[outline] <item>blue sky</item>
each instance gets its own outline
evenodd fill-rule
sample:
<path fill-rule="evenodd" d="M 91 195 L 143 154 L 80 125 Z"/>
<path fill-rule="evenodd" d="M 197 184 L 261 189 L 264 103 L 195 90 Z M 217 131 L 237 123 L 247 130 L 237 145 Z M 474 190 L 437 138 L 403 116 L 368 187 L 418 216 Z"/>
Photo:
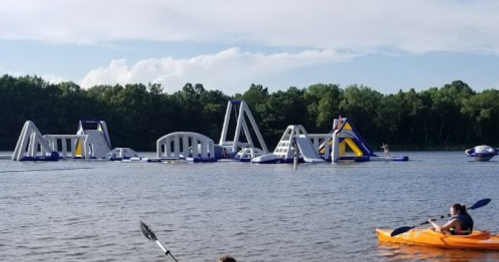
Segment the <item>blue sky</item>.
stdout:
<path fill-rule="evenodd" d="M 336 83 L 344 87 L 351 84 L 363 84 L 385 94 L 413 88 L 418 91 L 441 86 L 454 80 L 462 80 L 478 91 L 499 87 L 499 15 L 499 1 L 487 0 L 466 1 L 458 0 L 316 0 L 299 1 L 279 0 L 144 0 L 138 1 L 122 0 L 85 1 L 81 0 L 4 0 L 0 8 L 0 74 L 23 75 L 39 75 L 52 82 L 73 81 L 85 88 L 98 84 L 115 84 L 159 82 L 168 93 L 179 90 L 186 82 L 201 83 L 209 90 L 220 90 L 227 94 L 242 93 L 253 83 L 268 87 L 270 91 L 285 90 L 290 86 L 305 87 L 317 83 Z"/>

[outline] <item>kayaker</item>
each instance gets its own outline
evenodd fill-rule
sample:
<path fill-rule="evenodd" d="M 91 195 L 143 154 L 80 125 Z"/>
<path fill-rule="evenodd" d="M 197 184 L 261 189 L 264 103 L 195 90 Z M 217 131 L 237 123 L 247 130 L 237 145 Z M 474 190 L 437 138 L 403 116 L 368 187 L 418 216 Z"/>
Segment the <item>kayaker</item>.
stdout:
<path fill-rule="evenodd" d="M 440 232 L 448 232 L 453 235 L 467 235 L 472 233 L 474 223 L 472 217 L 467 213 L 465 205 L 463 205 L 456 203 L 450 207 L 450 213 L 452 217 L 445 225 L 441 226 L 434 222 L 436 220 L 434 219 L 427 220 L 432 224 L 434 230 Z"/>
<path fill-rule="evenodd" d="M 222 256 L 224 257 L 220 257 L 218 261 L 219 262 L 236 262 L 236 261 L 233 257 L 227 256 Z"/>

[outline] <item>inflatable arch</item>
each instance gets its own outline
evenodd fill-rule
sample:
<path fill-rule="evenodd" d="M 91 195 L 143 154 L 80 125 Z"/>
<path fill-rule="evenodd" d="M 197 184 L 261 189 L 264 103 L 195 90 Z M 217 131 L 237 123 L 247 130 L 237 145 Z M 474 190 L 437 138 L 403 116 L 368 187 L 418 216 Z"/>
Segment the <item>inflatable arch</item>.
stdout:
<path fill-rule="evenodd" d="M 157 157 L 165 159 L 185 159 L 190 160 L 191 157 L 194 162 L 216 162 L 215 153 L 215 149 L 213 140 L 201 134 L 193 132 L 175 132 L 165 135 L 157 140 Z"/>

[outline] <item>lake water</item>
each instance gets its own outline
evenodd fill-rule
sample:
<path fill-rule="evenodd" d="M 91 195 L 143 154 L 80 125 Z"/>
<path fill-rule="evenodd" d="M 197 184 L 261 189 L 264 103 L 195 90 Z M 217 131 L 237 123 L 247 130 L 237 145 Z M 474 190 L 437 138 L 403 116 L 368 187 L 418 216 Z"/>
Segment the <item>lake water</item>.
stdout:
<path fill-rule="evenodd" d="M 16 162 L 8 160 L 0 160 L 0 261 L 169 261 L 158 246 L 144 237 L 140 230 L 139 220 L 148 224 L 162 243 L 181 262 L 215 262 L 218 257 L 227 254 L 234 256 L 239 262 L 268 261 L 304 262 L 347 261 L 499 261 L 499 252 L 445 250 L 408 246 L 379 244 L 374 231 L 375 226 L 393 228 L 418 224 L 429 218 L 447 214 L 449 206 L 455 202 L 471 205 L 482 198 L 492 198 L 492 202 L 487 206 L 471 211 L 477 229 L 486 229 L 499 234 L 499 157 L 487 162 L 474 162 L 462 152 L 392 152 L 392 155 L 409 155 L 411 162 L 375 162 L 340 164 L 301 164 L 296 171 L 289 165 L 255 165 L 247 163 L 120 163 L 105 161 Z"/>

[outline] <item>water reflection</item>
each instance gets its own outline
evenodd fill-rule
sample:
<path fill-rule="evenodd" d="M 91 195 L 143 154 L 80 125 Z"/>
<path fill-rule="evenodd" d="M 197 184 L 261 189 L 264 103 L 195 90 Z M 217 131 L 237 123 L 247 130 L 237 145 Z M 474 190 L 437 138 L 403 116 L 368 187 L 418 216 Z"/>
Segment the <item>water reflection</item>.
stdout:
<path fill-rule="evenodd" d="M 377 249 L 377 256 L 385 261 L 395 262 L 396 261 L 435 261 L 458 262 L 476 262 L 499 261 L 499 251 L 481 250 L 444 249 L 440 248 L 412 245 L 393 243 L 379 243 Z"/>

